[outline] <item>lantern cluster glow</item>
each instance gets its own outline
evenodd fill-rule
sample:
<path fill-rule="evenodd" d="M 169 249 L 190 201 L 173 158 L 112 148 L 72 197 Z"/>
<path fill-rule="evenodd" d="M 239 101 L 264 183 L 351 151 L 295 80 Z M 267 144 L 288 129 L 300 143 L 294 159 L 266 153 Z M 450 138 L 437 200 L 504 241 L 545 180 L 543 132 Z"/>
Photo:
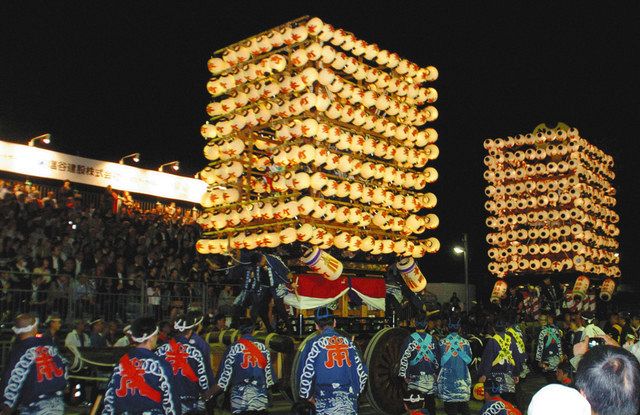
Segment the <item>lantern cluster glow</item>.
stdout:
<path fill-rule="evenodd" d="M 615 190 L 611 183 L 615 176 L 613 172 L 613 159 L 581 137 L 576 129 L 564 126 L 550 130 L 545 126 L 530 134 L 500 139 L 487 139 L 483 145 L 489 154 L 484 161 L 487 167 L 484 176 L 488 183 L 485 192 L 490 199 L 484 204 L 490 215 L 485 222 L 491 230 L 486 241 L 492 246 L 488 252 L 490 258 L 489 271 L 499 277 L 516 274 L 574 271 L 604 277 L 620 277 L 617 240 L 619 216 L 613 210 L 616 204 Z"/>
<path fill-rule="evenodd" d="M 437 100 L 437 91 L 422 84 L 435 80 L 439 74 L 434 67 L 421 68 L 409 61 L 323 22 L 318 18 L 302 18 L 228 47 L 208 61 L 208 68 L 214 77 L 206 84 L 213 101 L 205 108 L 211 119 L 201 127 L 201 135 L 208 140 L 203 152 L 209 163 L 199 174 L 209 186 L 201 202 L 206 211 L 198 220 L 206 235 L 196 246 L 200 253 L 221 253 L 231 248 L 252 249 L 301 242 L 323 249 L 333 247 L 376 254 L 394 253 L 401 256 L 418 258 L 439 250 L 437 238 L 416 239 L 439 225 L 438 216 L 424 211 L 436 206 L 437 198 L 426 190 L 439 176 L 430 163 L 438 157 L 437 132 L 425 126 L 437 118 L 438 110 L 430 105 Z"/>

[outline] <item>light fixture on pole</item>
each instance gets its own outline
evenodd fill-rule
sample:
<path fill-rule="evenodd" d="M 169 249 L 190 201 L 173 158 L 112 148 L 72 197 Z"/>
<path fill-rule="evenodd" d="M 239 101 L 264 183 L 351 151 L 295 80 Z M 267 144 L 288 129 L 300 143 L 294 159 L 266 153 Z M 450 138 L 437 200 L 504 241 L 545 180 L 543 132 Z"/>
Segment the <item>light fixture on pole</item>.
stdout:
<path fill-rule="evenodd" d="M 32 138 L 27 142 L 28 146 L 33 147 L 35 143 L 35 142 L 39 141 L 45 144 L 50 144 L 51 140 L 51 135 L 50 133 L 46 133 Z"/>
<path fill-rule="evenodd" d="M 171 166 L 174 171 L 178 171 L 180 167 L 179 162 L 180 161 L 171 161 L 173 162 L 166 163 L 161 165 L 157 170 L 162 172 L 164 167 L 166 167 Z"/>
<path fill-rule="evenodd" d="M 124 162 L 125 160 L 131 158 L 134 163 L 138 163 L 140 160 L 140 153 L 138 152 L 124 156 L 119 160 L 119 164 L 124 164 Z"/>
<path fill-rule="evenodd" d="M 462 246 L 454 246 L 453 250 L 456 255 L 463 255 L 464 264 L 465 286 L 465 307 L 468 314 L 469 311 L 469 303 L 470 305 L 469 296 L 469 281 L 468 264 L 469 260 L 468 255 L 468 245 L 467 234 L 465 233 L 462 238 Z"/>

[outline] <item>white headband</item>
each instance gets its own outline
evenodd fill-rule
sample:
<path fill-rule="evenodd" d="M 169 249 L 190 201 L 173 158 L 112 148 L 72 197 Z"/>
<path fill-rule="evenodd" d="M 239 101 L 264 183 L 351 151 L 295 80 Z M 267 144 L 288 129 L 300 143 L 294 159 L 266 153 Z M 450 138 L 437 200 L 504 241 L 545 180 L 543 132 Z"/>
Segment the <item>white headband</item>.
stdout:
<path fill-rule="evenodd" d="M 191 325 L 187 326 L 185 321 L 184 324 L 179 324 L 185 320 L 180 319 L 175 322 L 174 325 L 174 329 L 178 330 L 179 331 L 184 331 L 192 328 L 196 326 L 202 322 L 203 321 L 203 317 L 200 318 L 200 319 L 195 322 Z"/>
<path fill-rule="evenodd" d="M 148 336 L 146 332 L 140 337 L 134 337 L 131 331 L 129 330 L 128 332 L 131 337 L 132 340 L 137 343 L 142 343 L 146 341 L 155 335 L 159 333 L 159 329 L 157 326 L 154 331 L 150 334 Z"/>
<path fill-rule="evenodd" d="M 36 328 L 39 323 L 39 319 L 35 317 L 35 322 L 31 325 L 20 328 L 19 328 L 15 326 L 12 327 L 13 332 L 17 335 L 31 332 L 34 328 Z"/>

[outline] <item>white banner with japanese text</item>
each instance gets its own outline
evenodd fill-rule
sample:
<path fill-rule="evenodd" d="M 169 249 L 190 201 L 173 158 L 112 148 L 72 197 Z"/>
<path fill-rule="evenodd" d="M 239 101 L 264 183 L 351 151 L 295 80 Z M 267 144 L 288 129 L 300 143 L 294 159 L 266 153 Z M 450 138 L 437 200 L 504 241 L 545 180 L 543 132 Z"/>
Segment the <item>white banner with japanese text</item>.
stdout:
<path fill-rule="evenodd" d="M 114 189 L 155 196 L 161 198 L 172 199 L 198 203 L 206 190 L 206 183 L 196 179 L 104 161 L 80 157 L 35 147 L 0 141 L 0 171 L 6 171 L 19 174 L 74 182 L 101 187 L 111 185 Z"/>

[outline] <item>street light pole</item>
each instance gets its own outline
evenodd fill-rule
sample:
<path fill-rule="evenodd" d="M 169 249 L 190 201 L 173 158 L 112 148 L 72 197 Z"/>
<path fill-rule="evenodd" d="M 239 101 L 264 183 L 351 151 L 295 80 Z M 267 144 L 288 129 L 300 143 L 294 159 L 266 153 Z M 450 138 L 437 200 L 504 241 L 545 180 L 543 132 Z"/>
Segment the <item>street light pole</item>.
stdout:
<path fill-rule="evenodd" d="M 470 310 L 469 280 L 468 263 L 469 260 L 468 253 L 468 240 L 467 235 L 468 234 L 464 233 L 462 238 L 463 246 L 463 251 L 465 284 L 465 289 L 466 293 L 465 306 L 468 314 Z"/>

